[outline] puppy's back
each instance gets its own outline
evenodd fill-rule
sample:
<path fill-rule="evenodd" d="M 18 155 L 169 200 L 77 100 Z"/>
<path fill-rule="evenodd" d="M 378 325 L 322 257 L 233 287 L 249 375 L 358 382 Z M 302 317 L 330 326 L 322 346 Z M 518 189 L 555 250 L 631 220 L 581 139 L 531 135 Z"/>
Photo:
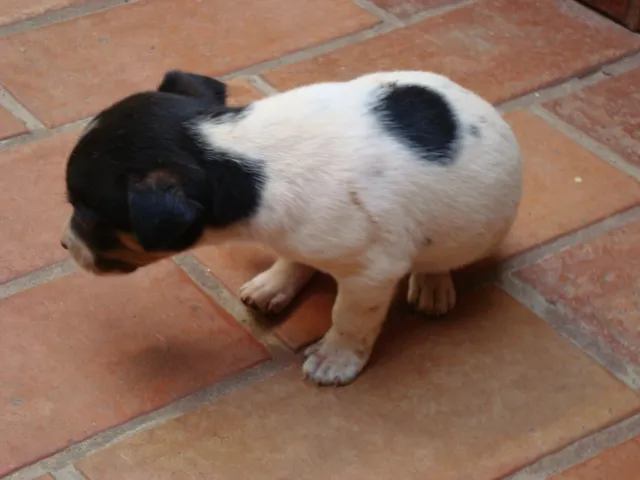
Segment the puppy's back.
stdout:
<path fill-rule="evenodd" d="M 400 71 L 369 74 L 347 82 L 323 83 L 298 88 L 255 102 L 241 115 L 228 121 L 221 119 L 200 126 L 206 139 L 218 148 L 228 149 L 251 161 L 261 162 L 265 167 L 264 203 L 257 221 L 263 229 L 287 235 L 312 235 L 317 239 L 312 248 L 332 250 L 327 243 L 335 243 L 343 250 L 360 249 L 362 238 L 370 238 L 372 223 L 382 225 L 390 238 L 401 241 L 399 236 L 407 234 L 409 243 L 428 234 L 431 238 L 463 238 L 470 235 L 492 235 L 512 222 L 520 197 L 520 153 L 511 129 L 488 102 L 444 77 L 433 73 Z"/>

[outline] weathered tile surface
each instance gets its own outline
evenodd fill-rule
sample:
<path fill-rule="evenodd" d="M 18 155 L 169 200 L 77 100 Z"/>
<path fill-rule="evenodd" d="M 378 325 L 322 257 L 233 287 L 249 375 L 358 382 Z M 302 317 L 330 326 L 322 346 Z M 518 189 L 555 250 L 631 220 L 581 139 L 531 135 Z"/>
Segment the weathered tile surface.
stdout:
<path fill-rule="evenodd" d="M 524 191 L 523 200 L 517 220 L 500 251 L 502 257 L 510 256 L 588 225 L 638 204 L 640 200 L 640 183 L 623 173 L 572 141 L 569 137 L 556 130 L 539 117 L 523 111 L 507 115 L 507 120 L 514 129 L 522 150 Z"/>
<path fill-rule="evenodd" d="M 468 297 L 450 321 L 434 322 L 405 318 L 397 311 L 372 364 L 361 378 L 349 387 L 318 389 L 302 382 L 299 366 L 277 377 L 270 378 L 165 425 L 139 435 L 81 461 L 79 467 L 91 480 L 118 479 L 192 478 L 245 479 L 261 478 L 348 479 L 494 479 L 613 421 L 629 415 L 640 406 L 640 395 L 617 382 L 604 370 L 564 340 L 546 324 L 505 294 L 489 288 Z"/>
<path fill-rule="evenodd" d="M 565 314 L 567 321 L 572 322 L 633 364 L 640 365 L 640 220 L 614 230 L 594 240 L 564 250 L 558 254 L 550 256 L 517 272 L 516 277 L 534 288 Z"/>
<path fill-rule="evenodd" d="M 60 247 L 60 236 L 69 211 L 67 206 L 64 182 L 64 171 L 66 160 L 79 131 L 75 130 L 63 134 L 55 135 L 50 138 L 16 147 L 0 153 L 0 221 L 0 284 L 41 267 L 47 266 L 67 257 L 67 253 Z"/>
<path fill-rule="evenodd" d="M 26 133 L 27 129 L 23 123 L 6 110 L 0 106 L 0 140 L 4 140 L 4 139 L 24 133 Z"/>
<path fill-rule="evenodd" d="M 129 276 L 108 278 L 98 278 L 79 273 L 7 298 L 0 303 L 0 426 L 0 476 L 110 427 L 150 411 L 266 359 L 266 350 L 248 335 L 230 316 L 201 293 L 173 262 L 167 261 Z"/>
<path fill-rule="evenodd" d="M 314 45 L 374 25 L 378 20 L 348 0 L 327 0 L 320 2 L 309 0 L 223 0 L 214 2 L 159 0 L 142 0 L 99 13 L 0 39 L 0 49 L 3 53 L 3 67 L 0 73 L 0 83 L 8 89 L 31 111 L 48 125 L 57 125 L 92 115 L 121 97 L 139 90 L 156 87 L 165 71 L 177 68 L 212 75 L 220 75 Z"/>
<path fill-rule="evenodd" d="M 572 95 L 549 102 L 544 106 L 564 120 L 615 151 L 631 164 L 640 167 L 640 87 L 640 67 L 626 73 L 605 80 L 579 91 Z"/>
<path fill-rule="evenodd" d="M 640 437 L 637 437 L 622 444 L 603 452 L 596 456 L 564 472 L 553 477 L 549 480 L 638 480 L 640 469 Z"/>
<path fill-rule="evenodd" d="M 71 5 L 85 3 L 90 0 L 31 0 L 27 1 L 23 0 L 0 0 L 0 25 L 8 24 L 24 20 L 28 18 Z"/>
<path fill-rule="evenodd" d="M 492 102 L 500 102 L 577 74 L 640 47 L 640 36 L 631 33 L 572 2 L 564 0 L 483 0 L 358 44 L 352 45 L 306 61 L 283 67 L 267 74 L 266 79 L 281 90 L 316 81 L 343 80 L 374 71 L 400 69 L 431 70 L 445 75 L 482 95 Z"/>
<path fill-rule="evenodd" d="M 455 0 L 372 0 L 372 3 L 388 11 L 401 18 L 406 18 L 423 11 L 456 3 Z"/>

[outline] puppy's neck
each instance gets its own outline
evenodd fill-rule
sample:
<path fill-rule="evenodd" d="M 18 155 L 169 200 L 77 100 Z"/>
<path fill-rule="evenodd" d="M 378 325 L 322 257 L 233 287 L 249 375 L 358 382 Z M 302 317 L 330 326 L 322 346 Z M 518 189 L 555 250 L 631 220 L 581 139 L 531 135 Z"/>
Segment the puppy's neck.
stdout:
<path fill-rule="evenodd" d="M 215 125 L 228 126 L 241 120 L 248 107 L 227 109 L 213 117 L 206 117 L 195 120 L 190 126 L 193 144 L 193 153 L 199 157 L 199 165 L 205 171 L 206 180 L 203 187 L 207 190 L 200 193 L 199 197 L 205 205 L 206 219 L 206 227 L 200 243 L 209 245 L 235 241 L 253 240 L 257 233 L 252 221 L 261 207 L 266 176 L 264 161 L 258 158 L 253 158 L 231 149 L 220 148 L 216 143 L 215 132 Z"/>

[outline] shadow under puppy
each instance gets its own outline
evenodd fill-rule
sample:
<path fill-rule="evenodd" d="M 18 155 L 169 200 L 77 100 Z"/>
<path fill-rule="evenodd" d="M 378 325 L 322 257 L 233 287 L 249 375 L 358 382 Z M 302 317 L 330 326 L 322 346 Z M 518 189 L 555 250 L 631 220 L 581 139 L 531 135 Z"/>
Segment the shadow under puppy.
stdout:
<path fill-rule="evenodd" d="M 213 78 L 177 71 L 167 73 L 158 90 L 134 94 L 104 110 L 85 129 L 69 158 L 66 174 L 68 198 L 74 209 L 61 243 L 81 267 L 96 274 L 126 273 L 189 248 L 238 240 L 264 243 L 280 254 L 276 264 L 241 287 L 241 300 L 267 313 L 281 311 L 318 270 L 334 276 L 339 292 L 332 311 L 332 327 L 321 341 L 308 349 L 303 373 L 318 384 L 347 384 L 355 378 L 367 362 L 399 280 L 410 272 L 408 301 L 427 314 L 443 314 L 456 304 L 450 272 L 489 255 L 512 226 L 521 198 L 521 167 L 519 146 L 509 126 L 489 103 L 444 77 L 432 73 L 406 71 L 373 73 L 346 82 L 322 83 L 294 89 L 236 109 L 226 105 L 226 86 Z"/>

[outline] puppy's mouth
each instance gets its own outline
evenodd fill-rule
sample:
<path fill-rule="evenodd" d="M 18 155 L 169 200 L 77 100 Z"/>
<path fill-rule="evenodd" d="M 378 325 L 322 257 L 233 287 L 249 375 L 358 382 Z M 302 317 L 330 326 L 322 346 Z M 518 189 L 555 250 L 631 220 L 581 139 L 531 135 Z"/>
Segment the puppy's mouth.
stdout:
<path fill-rule="evenodd" d="M 93 266 L 94 266 L 93 272 L 98 275 L 113 274 L 111 275 L 128 274 L 135 272 L 140 266 L 118 260 L 106 258 L 96 258 Z"/>

